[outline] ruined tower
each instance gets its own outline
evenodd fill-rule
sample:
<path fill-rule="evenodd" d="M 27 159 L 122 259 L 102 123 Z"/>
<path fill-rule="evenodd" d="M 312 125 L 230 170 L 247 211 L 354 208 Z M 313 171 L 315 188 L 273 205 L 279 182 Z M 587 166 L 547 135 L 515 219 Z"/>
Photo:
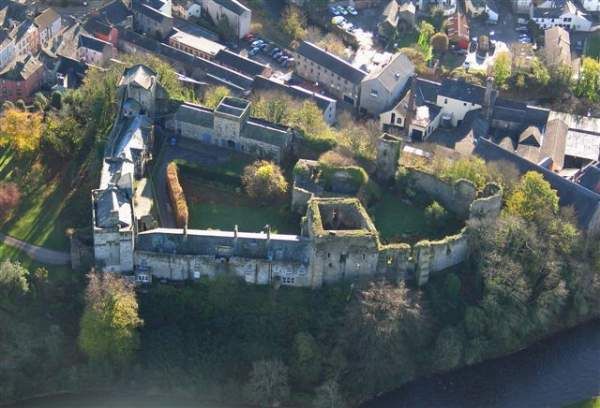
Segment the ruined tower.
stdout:
<path fill-rule="evenodd" d="M 383 182 L 386 182 L 394 178 L 398 167 L 398 162 L 400 158 L 400 153 L 402 146 L 402 140 L 398 137 L 385 133 L 377 141 L 376 173 L 378 179 Z"/>

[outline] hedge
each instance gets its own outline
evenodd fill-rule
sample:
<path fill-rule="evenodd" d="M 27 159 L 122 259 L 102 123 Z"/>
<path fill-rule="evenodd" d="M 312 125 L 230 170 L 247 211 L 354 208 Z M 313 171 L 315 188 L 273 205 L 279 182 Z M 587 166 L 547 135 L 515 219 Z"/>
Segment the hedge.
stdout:
<path fill-rule="evenodd" d="M 175 216 L 176 225 L 181 228 L 187 226 L 189 215 L 188 208 L 184 193 L 178 178 L 178 172 L 177 163 L 172 162 L 167 166 L 166 173 L 167 188 Z"/>

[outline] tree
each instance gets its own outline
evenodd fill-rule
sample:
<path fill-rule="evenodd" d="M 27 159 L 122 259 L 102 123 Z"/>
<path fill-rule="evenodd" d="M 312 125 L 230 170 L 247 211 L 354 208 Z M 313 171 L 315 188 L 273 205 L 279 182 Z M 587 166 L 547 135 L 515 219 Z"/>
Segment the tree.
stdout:
<path fill-rule="evenodd" d="M 72 157 L 82 146 L 84 139 L 83 128 L 72 115 L 62 115 L 58 116 L 50 114 L 46 116 L 46 126 L 43 134 L 42 143 L 46 148 L 50 148 L 55 155 L 64 158 Z"/>
<path fill-rule="evenodd" d="M 301 11 L 297 7 L 291 6 L 287 6 L 283 13 L 281 24 L 281 29 L 287 34 L 294 40 L 299 40 L 303 39 L 306 34 L 306 28 L 305 30 L 306 23 L 305 18 Z"/>
<path fill-rule="evenodd" d="M 12 307 L 18 299 L 26 294 L 29 290 L 28 277 L 29 273 L 27 269 L 22 266 L 19 262 L 12 262 L 9 260 L 5 260 L 0 263 L 0 310 L 6 311 Z"/>
<path fill-rule="evenodd" d="M 446 209 L 442 206 L 435 200 L 433 203 L 426 207 L 425 211 L 425 215 L 429 223 L 433 226 L 438 226 L 443 225 L 444 221 L 448 215 Z"/>
<path fill-rule="evenodd" d="M 280 199 L 284 196 L 288 188 L 288 184 L 283 175 L 280 168 L 275 163 L 264 161 L 257 161 L 245 168 L 242 178 L 242 183 L 248 195 L 253 198 L 265 202 Z"/>
<path fill-rule="evenodd" d="M 434 162 L 434 172 L 444 179 L 450 182 L 455 182 L 461 179 L 465 179 L 474 183 L 479 190 L 483 189 L 485 185 L 491 178 L 489 171 L 485 163 L 482 159 L 472 156 L 455 160 L 438 160 Z"/>
<path fill-rule="evenodd" d="M 440 54 L 445 53 L 448 49 L 449 45 L 449 41 L 448 37 L 445 33 L 439 32 L 432 36 L 430 41 L 433 49 L 436 53 Z"/>
<path fill-rule="evenodd" d="M 16 183 L 10 182 L 0 182 L 0 217 L 6 219 L 10 212 L 16 208 L 19 205 L 21 197 L 21 193 L 19 188 Z"/>
<path fill-rule="evenodd" d="M 41 92 L 37 92 L 34 96 L 34 100 L 41 108 L 41 110 L 45 109 L 48 104 L 48 101 L 46 97 Z"/>
<path fill-rule="evenodd" d="M 60 110 L 62 107 L 62 93 L 58 91 L 54 91 L 51 96 L 51 101 L 50 103 L 53 108 Z"/>
<path fill-rule="evenodd" d="M 539 221 L 548 216 L 553 216 L 558 213 L 559 205 L 559 201 L 556 191 L 552 189 L 550 185 L 539 172 L 530 171 L 523 176 L 521 180 L 507 200 L 506 205 L 506 210 L 509 214 L 518 216 L 529 221 Z"/>
<path fill-rule="evenodd" d="M 20 153 L 30 152 L 37 150 L 39 146 L 43 128 L 42 123 L 42 115 L 39 113 L 30 113 L 16 108 L 3 111 L 0 117 L 0 146 L 5 147 L 9 147 Z"/>
<path fill-rule="evenodd" d="M 217 20 L 216 25 L 217 32 L 222 39 L 229 41 L 235 38 L 235 31 L 230 23 L 228 18 L 225 14 L 221 14 Z"/>
<path fill-rule="evenodd" d="M 310 386 L 319 380 L 321 369 L 321 355 L 318 345 L 312 335 L 308 333 L 302 332 L 296 335 L 294 339 L 293 352 L 293 356 L 291 364 L 291 370 L 293 378 L 302 386 Z"/>
<path fill-rule="evenodd" d="M 505 87 L 509 78 L 510 78 L 512 74 L 511 69 L 511 60 L 510 55 L 506 52 L 501 52 L 496 58 L 494 62 L 492 70 L 495 80 L 496 84 L 501 87 Z"/>
<path fill-rule="evenodd" d="M 203 105 L 211 109 L 215 109 L 224 97 L 229 96 L 231 92 L 228 87 L 222 86 L 215 87 L 211 87 L 206 90 L 202 101 Z"/>
<path fill-rule="evenodd" d="M 547 86 L 550 80 L 550 75 L 549 71 L 545 65 L 538 58 L 534 58 L 532 65 L 532 71 L 531 75 L 537 84 L 541 86 Z"/>
<path fill-rule="evenodd" d="M 579 78 L 575 87 L 575 94 L 580 97 L 584 97 L 593 102 L 596 102 L 600 101 L 600 61 L 594 59 L 590 57 L 584 57 L 582 63 Z"/>
<path fill-rule="evenodd" d="M 313 402 L 313 408 L 343 408 L 347 406 L 346 402 L 341 394 L 337 380 L 331 379 L 322 384 L 320 387 L 318 387 L 315 393 L 315 398 Z"/>
<path fill-rule="evenodd" d="M 253 363 L 252 371 L 248 382 L 246 386 L 246 394 L 249 400 L 257 405 L 264 406 L 274 407 L 279 405 L 289 397 L 288 374 L 288 368 L 279 360 L 261 360 Z"/>
<path fill-rule="evenodd" d="M 417 42 L 417 44 L 424 56 L 424 61 L 429 61 L 432 56 L 432 48 L 430 42 L 431 37 L 434 35 L 435 31 L 434 27 L 429 23 L 423 20 L 420 24 L 419 29 L 419 36 Z"/>
<path fill-rule="evenodd" d="M 139 343 L 137 329 L 141 326 L 142 322 L 138 315 L 138 306 L 133 285 L 121 277 L 111 273 L 91 273 L 88 275 L 89 281 L 85 295 L 85 307 L 80 324 L 79 345 L 84 353 L 94 362 L 108 362 L 116 366 L 122 366 L 130 360 Z"/>
<path fill-rule="evenodd" d="M 443 329 L 438 335 L 433 352 L 433 363 L 435 367 L 441 370 L 449 370 L 457 367 L 462 362 L 463 346 L 463 335 L 459 330 L 451 326 L 450 326 Z"/>
<path fill-rule="evenodd" d="M 523 89 L 525 86 L 526 85 L 525 80 L 525 75 L 521 73 L 520 73 L 516 75 L 515 84 L 517 88 Z"/>

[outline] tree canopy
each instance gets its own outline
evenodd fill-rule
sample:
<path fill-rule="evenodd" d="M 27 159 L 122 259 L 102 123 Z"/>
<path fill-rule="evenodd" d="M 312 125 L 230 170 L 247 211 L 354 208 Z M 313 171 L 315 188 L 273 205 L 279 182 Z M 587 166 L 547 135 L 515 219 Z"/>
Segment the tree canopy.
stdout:
<path fill-rule="evenodd" d="M 535 221 L 548 214 L 555 215 L 558 213 L 559 205 L 559 200 L 555 190 L 553 190 L 548 182 L 543 177 L 540 173 L 531 171 L 525 174 L 510 196 L 506 200 L 506 211 L 510 214 L 518 216 L 529 221 Z"/>
<path fill-rule="evenodd" d="M 39 147 L 43 129 L 43 117 L 39 112 L 31 113 L 15 108 L 10 108 L 3 111 L 0 117 L 0 146 L 5 147 L 9 147 L 20 153 L 24 153 L 37 151 Z"/>

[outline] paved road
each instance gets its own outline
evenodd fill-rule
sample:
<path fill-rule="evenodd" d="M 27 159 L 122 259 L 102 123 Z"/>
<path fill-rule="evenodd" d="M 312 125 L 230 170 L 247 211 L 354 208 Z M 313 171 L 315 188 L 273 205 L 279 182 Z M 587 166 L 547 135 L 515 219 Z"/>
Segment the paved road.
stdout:
<path fill-rule="evenodd" d="M 52 265 L 70 265 L 70 254 L 65 252 L 56 251 L 33 245 L 7 235 L 0 233 L 0 241 L 5 244 L 11 247 L 16 248 L 24 252 L 37 262 Z"/>

